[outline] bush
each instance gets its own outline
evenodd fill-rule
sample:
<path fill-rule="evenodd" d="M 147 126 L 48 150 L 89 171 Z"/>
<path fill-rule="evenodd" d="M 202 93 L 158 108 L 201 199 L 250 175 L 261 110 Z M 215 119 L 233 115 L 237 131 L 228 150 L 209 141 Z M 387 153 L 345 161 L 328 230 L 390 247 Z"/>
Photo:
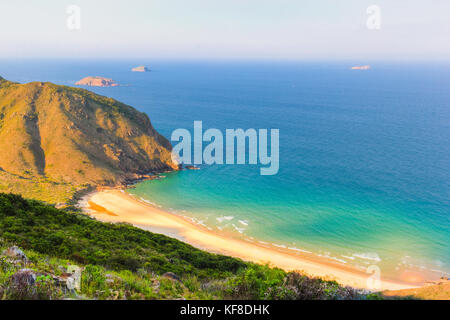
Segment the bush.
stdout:
<path fill-rule="evenodd" d="M 250 300 L 267 299 L 272 289 L 282 285 L 286 274 L 283 270 L 275 268 L 269 268 L 268 266 L 252 265 L 230 281 L 231 290 L 230 288 L 231 298 L 243 300 Z"/>
<path fill-rule="evenodd" d="M 61 289 L 55 286 L 52 278 L 47 275 L 36 275 L 31 271 L 19 271 L 10 276 L 2 288 L 4 288 L 2 293 L 3 299 L 18 300 L 50 300 L 59 299 L 63 294 Z"/>
<path fill-rule="evenodd" d="M 246 263 L 238 259 L 204 252 L 178 240 L 161 235 L 152 233 L 126 224 L 113 224 L 100 222 L 83 215 L 58 209 L 37 201 L 26 200 L 17 195 L 0 193 L 0 233 L 5 240 L 26 249 L 32 249 L 38 252 L 65 259 L 69 259 L 81 264 L 99 265 L 115 270 L 128 270 L 135 271 L 142 267 L 159 274 L 172 272 L 182 275 L 192 274 L 204 278 L 219 278 L 231 275 L 241 269 L 246 267 Z"/>
<path fill-rule="evenodd" d="M 97 266 L 91 265 L 87 265 L 84 270 L 82 274 L 81 283 L 81 293 L 91 296 L 98 296 L 102 294 L 107 289 L 106 282 L 106 278 L 101 268 Z"/>
<path fill-rule="evenodd" d="M 338 299 L 342 300 L 345 299 L 347 300 L 360 299 L 361 297 L 360 293 L 355 289 L 348 287 L 343 287 L 334 281 L 325 281 L 319 278 L 315 278 L 300 274 L 296 272 L 290 272 L 285 278 L 282 286 L 270 288 L 267 297 L 271 299 L 296 300 L 334 300 Z"/>

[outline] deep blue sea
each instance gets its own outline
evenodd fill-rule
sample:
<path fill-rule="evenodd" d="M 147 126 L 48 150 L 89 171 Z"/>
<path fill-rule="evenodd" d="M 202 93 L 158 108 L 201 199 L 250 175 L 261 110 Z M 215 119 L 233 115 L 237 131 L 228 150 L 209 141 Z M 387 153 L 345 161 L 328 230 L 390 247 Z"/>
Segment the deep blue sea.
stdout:
<path fill-rule="evenodd" d="M 280 170 L 276 176 L 261 176 L 258 165 L 202 165 L 200 169 L 167 174 L 164 179 L 140 183 L 130 192 L 175 213 L 192 218 L 210 228 L 255 241 L 311 252 L 347 264 L 364 268 L 370 265 L 380 266 L 383 275 L 405 280 L 414 271 L 436 278 L 450 271 L 450 63 L 405 63 L 371 62 L 372 69 L 367 71 L 349 70 L 356 62 L 292 62 L 132 61 L 0 60 L 0 75 L 9 80 L 21 82 L 46 81 L 69 85 L 90 74 L 113 78 L 122 86 L 106 88 L 89 88 L 94 92 L 115 98 L 147 113 L 158 131 L 169 138 L 175 128 L 193 129 L 193 120 L 202 120 L 204 129 L 275 128 L 280 130 Z M 144 63 L 153 70 L 148 73 L 132 73 L 130 68 Z"/>

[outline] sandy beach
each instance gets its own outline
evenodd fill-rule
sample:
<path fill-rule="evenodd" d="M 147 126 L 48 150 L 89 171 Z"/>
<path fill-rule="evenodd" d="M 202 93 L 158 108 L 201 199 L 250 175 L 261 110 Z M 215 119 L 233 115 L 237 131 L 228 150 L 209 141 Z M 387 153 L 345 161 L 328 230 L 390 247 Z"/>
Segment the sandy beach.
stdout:
<path fill-rule="evenodd" d="M 310 254 L 277 248 L 256 243 L 218 233 L 196 224 L 185 218 L 166 211 L 139 200 L 121 190 L 103 190 L 91 193 L 83 198 L 79 203 L 83 211 L 93 216 L 100 221 L 111 222 L 126 222 L 146 230 L 167 235 L 190 244 L 195 247 L 212 252 L 232 256 L 244 260 L 278 267 L 288 271 L 296 270 L 305 272 L 310 275 L 335 280 L 341 284 L 359 288 L 368 288 L 368 280 L 371 275 L 361 270 L 323 259 Z M 380 290 L 398 290 L 416 287 L 415 285 L 388 280 L 382 278 Z"/>

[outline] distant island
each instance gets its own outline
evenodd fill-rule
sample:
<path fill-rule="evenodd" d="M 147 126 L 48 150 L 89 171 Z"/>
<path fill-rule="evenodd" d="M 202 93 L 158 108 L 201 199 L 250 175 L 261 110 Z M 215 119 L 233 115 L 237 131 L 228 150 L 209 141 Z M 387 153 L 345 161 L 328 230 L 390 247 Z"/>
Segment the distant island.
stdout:
<path fill-rule="evenodd" d="M 354 66 L 350 69 L 355 70 L 367 70 L 371 69 L 371 66 L 369 65 L 365 65 L 361 66 Z"/>
<path fill-rule="evenodd" d="M 131 71 L 136 72 L 150 72 L 150 69 L 145 66 L 138 66 L 131 69 L 133 70 Z"/>
<path fill-rule="evenodd" d="M 77 85 L 95 86 L 100 87 L 107 87 L 118 86 L 118 83 L 111 79 L 98 76 L 89 76 L 82 79 L 75 83 Z"/>

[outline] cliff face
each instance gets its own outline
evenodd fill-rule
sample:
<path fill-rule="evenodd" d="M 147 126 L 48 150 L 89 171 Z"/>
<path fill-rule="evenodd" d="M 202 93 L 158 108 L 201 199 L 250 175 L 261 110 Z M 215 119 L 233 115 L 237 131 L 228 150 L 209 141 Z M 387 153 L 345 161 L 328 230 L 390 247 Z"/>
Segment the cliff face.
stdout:
<path fill-rule="evenodd" d="M 155 131 L 147 115 L 113 99 L 97 95 L 87 90 L 39 82 L 19 84 L 0 79 L 0 172 L 25 180 L 44 179 L 51 182 L 75 185 L 90 184 L 115 185 L 149 172 L 176 169 L 177 165 L 171 161 L 171 146 L 169 141 Z"/>

